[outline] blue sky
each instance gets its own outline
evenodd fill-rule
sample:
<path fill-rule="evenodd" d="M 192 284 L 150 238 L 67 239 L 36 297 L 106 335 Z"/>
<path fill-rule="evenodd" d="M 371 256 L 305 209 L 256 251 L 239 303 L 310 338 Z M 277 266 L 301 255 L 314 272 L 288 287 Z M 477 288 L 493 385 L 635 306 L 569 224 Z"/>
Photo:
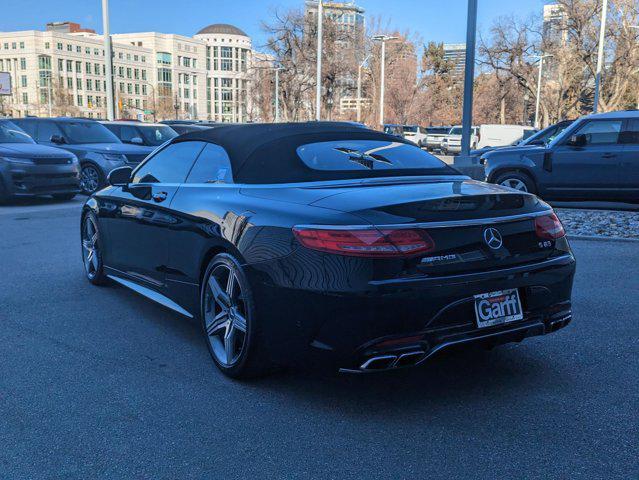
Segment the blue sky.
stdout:
<path fill-rule="evenodd" d="M 112 33 L 121 33 L 139 31 L 156 31 L 192 35 L 204 26 L 213 23 L 231 23 L 243 29 L 253 38 L 255 47 L 259 48 L 265 42 L 265 36 L 261 29 L 261 21 L 270 18 L 274 10 L 303 6 L 303 0 L 110 0 Z M 408 29 L 419 34 L 422 39 L 454 43 L 465 41 L 466 0 L 358 0 L 358 4 L 366 9 L 367 16 L 381 16 L 401 31 Z M 28 29 L 44 29 L 44 24 L 50 21 L 74 21 L 101 32 L 101 0 L 22 0 L 7 3 L 0 18 L 0 31 L 8 31 Z M 485 31 L 495 18 L 501 15 L 526 16 L 533 13 L 540 14 L 544 3 L 552 3 L 544 0 L 479 0 L 478 28 Z"/>

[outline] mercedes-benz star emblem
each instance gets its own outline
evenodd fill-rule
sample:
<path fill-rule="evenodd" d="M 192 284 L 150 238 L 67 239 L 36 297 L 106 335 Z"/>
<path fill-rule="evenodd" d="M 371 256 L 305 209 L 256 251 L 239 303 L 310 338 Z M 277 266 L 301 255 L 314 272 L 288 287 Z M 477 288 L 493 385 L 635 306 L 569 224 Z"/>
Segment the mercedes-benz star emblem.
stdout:
<path fill-rule="evenodd" d="M 490 227 L 485 229 L 483 233 L 484 242 L 488 245 L 491 249 L 496 250 L 502 247 L 503 241 L 501 233 L 495 228 Z"/>

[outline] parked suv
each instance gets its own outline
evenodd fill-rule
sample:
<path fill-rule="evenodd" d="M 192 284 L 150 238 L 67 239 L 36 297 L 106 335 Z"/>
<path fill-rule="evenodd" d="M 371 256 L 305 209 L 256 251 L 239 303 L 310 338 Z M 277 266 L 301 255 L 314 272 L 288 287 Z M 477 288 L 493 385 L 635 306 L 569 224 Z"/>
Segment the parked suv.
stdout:
<path fill-rule="evenodd" d="M 432 151 L 441 149 L 441 142 L 444 137 L 450 132 L 451 128 L 450 126 L 441 126 L 439 127 L 427 127 L 426 130 L 427 134 L 422 146 L 426 147 L 427 151 Z"/>
<path fill-rule="evenodd" d="M 483 155 L 481 161 L 485 166 L 487 180 L 522 191 L 536 193 L 547 199 L 639 201 L 639 111 L 619 111 L 586 116 L 577 120 L 547 144 L 493 150 Z"/>
<path fill-rule="evenodd" d="M 131 121 L 115 121 L 109 122 L 100 122 L 124 143 L 126 144 L 141 145 L 153 147 L 157 147 L 178 135 L 174 129 L 167 125 L 155 123 L 146 123 Z"/>
<path fill-rule="evenodd" d="M 404 125 L 402 128 L 404 138 L 411 141 L 420 147 L 425 146 L 426 136 L 427 135 L 426 131 L 423 127 L 416 125 Z"/>
<path fill-rule="evenodd" d="M 441 152 L 445 155 L 452 153 L 460 153 L 461 151 L 462 125 L 458 125 L 451 128 L 449 133 L 442 139 L 440 147 Z M 479 141 L 479 127 L 473 126 L 471 129 L 470 149 L 476 149 Z"/>
<path fill-rule="evenodd" d="M 80 170 L 78 160 L 75 155 L 62 149 L 39 145 L 26 133 L 11 121 L 7 120 L 0 120 L 0 203 L 4 203 L 14 196 L 37 195 L 52 195 L 55 199 L 71 200 L 79 190 Z"/>
<path fill-rule="evenodd" d="M 106 179 L 111 170 L 124 165 L 137 166 L 155 147 L 123 144 L 117 137 L 101 124 L 93 120 L 69 118 L 42 118 L 28 117 L 14 120 L 16 124 L 29 134 L 39 144 L 58 147 L 74 153 L 78 158 L 81 167 L 80 188 L 83 193 L 90 194 L 100 189 L 106 185 Z"/>

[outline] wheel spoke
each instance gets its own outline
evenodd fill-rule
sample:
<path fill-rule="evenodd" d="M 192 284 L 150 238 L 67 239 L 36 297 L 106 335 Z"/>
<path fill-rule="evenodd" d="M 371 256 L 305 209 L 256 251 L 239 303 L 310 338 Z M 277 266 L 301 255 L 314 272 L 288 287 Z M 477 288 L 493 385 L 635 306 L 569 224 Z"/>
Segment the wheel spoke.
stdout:
<path fill-rule="evenodd" d="M 247 324 L 246 320 L 241 314 L 237 313 L 233 316 L 233 327 L 240 331 L 246 333 Z"/>
<path fill-rule="evenodd" d="M 224 337 L 224 348 L 226 355 L 226 363 L 231 364 L 233 360 L 234 356 L 235 331 L 232 323 L 231 323 L 228 328 Z"/>
<path fill-rule="evenodd" d="M 234 273 L 231 269 L 228 276 L 227 283 L 225 291 L 228 296 L 229 299 L 232 299 L 236 283 L 236 278 Z"/>
<path fill-rule="evenodd" d="M 231 304 L 230 299 L 225 291 L 222 289 L 214 275 L 211 275 L 208 282 L 208 285 L 215 300 L 222 309 L 227 310 L 230 308 Z"/>
<path fill-rule="evenodd" d="M 222 311 L 222 312 L 215 316 L 211 322 L 206 328 L 208 336 L 216 334 L 220 329 L 227 328 L 228 320 L 228 315 L 226 311 Z"/>

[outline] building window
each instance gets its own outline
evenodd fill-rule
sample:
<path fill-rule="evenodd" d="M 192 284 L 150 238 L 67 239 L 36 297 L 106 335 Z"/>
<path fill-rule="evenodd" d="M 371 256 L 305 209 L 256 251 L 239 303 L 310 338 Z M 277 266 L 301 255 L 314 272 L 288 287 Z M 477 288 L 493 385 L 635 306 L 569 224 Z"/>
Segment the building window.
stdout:
<path fill-rule="evenodd" d="M 51 57 L 49 56 L 42 55 L 38 57 L 38 61 L 39 69 L 46 70 L 51 70 Z M 25 68 L 22 69 L 26 69 L 26 61 L 25 63 Z"/>
<path fill-rule="evenodd" d="M 124 78 L 124 67 L 118 67 L 118 76 L 122 78 Z"/>
<path fill-rule="evenodd" d="M 77 106 L 82 106 L 83 104 L 83 96 L 81 95 L 77 95 Z"/>
<path fill-rule="evenodd" d="M 79 46 L 76 46 L 76 52 L 78 53 L 82 53 L 82 49 L 81 46 L 77 45 Z"/>
<path fill-rule="evenodd" d="M 76 80 L 76 89 L 78 90 L 82 90 L 82 79 L 78 78 Z"/>
<path fill-rule="evenodd" d="M 170 53 L 166 52 L 158 52 L 156 57 L 157 59 L 157 63 L 161 65 L 171 65 L 172 61 L 172 58 Z"/>
<path fill-rule="evenodd" d="M 76 73 L 81 73 L 82 71 L 82 62 L 78 61 L 76 61 L 75 64 L 75 69 Z"/>
<path fill-rule="evenodd" d="M 72 72 L 73 70 L 73 62 L 70 60 L 66 60 L 66 71 L 68 72 Z"/>
<path fill-rule="evenodd" d="M 45 42 L 45 49 L 50 49 L 50 42 Z"/>
<path fill-rule="evenodd" d="M 23 92 L 22 95 L 22 103 L 26 105 L 28 104 L 28 94 L 25 92 Z"/>
<path fill-rule="evenodd" d="M 222 71 L 232 71 L 233 66 L 232 57 L 232 47 L 221 47 L 221 62 L 220 66 Z"/>
<path fill-rule="evenodd" d="M 85 53 L 86 55 L 90 55 L 91 53 L 91 49 L 89 47 L 85 47 Z"/>
<path fill-rule="evenodd" d="M 127 92 L 128 94 L 132 94 L 133 90 L 132 88 L 132 84 L 131 83 L 127 83 Z"/>
<path fill-rule="evenodd" d="M 93 83 L 92 79 L 86 79 L 86 89 L 90 91 L 93 90 Z"/>
<path fill-rule="evenodd" d="M 58 59 L 58 71 L 62 72 L 64 69 L 64 61 L 62 59 Z"/>
<path fill-rule="evenodd" d="M 26 58 L 20 58 L 20 69 L 22 70 L 26 70 Z"/>
<path fill-rule="evenodd" d="M 21 78 L 21 86 L 24 88 L 28 87 L 27 86 L 27 77 L 26 75 L 22 75 Z"/>
<path fill-rule="evenodd" d="M 67 51 L 72 52 L 73 50 L 73 46 L 71 44 L 67 44 Z"/>
<path fill-rule="evenodd" d="M 146 70 L 142 69 L 144 70 L 141 70 L 141 76 L 142 80 L 146 81 L 147 79 L 147 74 Z"/>
<path fill-rule="evenodd" d="M 72 88 L 73 90 L 73 78 L 69 77 L 67 77 L 67 88 L 71 90 Z"/>
<path fill-rule="evenodd" d="M 137 82 L 134 86 L 134 91 L 136 95 L 139 95 L 140 93 L 139 83 L 138 85 Z"/>
<path fill-rule="evenodd" d="M 134 71 L 134 79 L 138 80 L 139 78 L 139 69 L 135 68 Z"/>
<path fill-rule="evenodd" d="M 126 68 L 126 77 L 127 79 L 131 79 L 132 77 L 132 69 L 130 68 Z"/>
<path fill-rule="evenodd" d="M 147 95 L 147 86 L 148 85 L 144 84 L 142 86 L 142 93 L 143 95 Z"/>
<path fill-rule="evenodd" d="M 92 72 L 91 63 L 88 63 L 88 61 L 85 65 L 85 70 L 86 74 L 91 74 Z"/>

